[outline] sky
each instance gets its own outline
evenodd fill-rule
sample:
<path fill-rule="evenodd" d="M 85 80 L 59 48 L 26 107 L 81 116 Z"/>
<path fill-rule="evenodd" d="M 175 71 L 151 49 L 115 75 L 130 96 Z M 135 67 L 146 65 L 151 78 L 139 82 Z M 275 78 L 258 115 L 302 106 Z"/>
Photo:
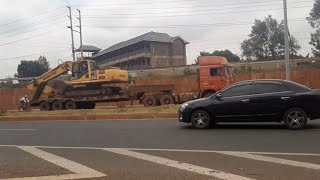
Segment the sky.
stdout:
<path fill-rule="evenodd" d="M 72 60 L 70 30 L 66 27 L 71 25 L 68 16 L 69 12 L 67 6 L 71 6 L 73 26 L 76 31 L 79 24 L 77 8 L 81 11 L 82 17 L 83 44 L 96 46 L 103 49 L 107 48 L 118 42 L 124 41 L 151 31 L 167 33 L 171 36 L 179 36 L 189 42 L 187 46 L 187 63 L 191 65 L 200 51 L 206 51 L 223 50 L 228 49 L 241 56 L 240 43 L 247 38 L 255 19 L 262 19 L 270 14 L 279 21 L 283 20 L 283 0 L 277 0 L 161 0 L 107 0 L 23 0 L 1 0 L 0 13 L 0 78 L 12 77 L 16 72 L 20 60 L 35 60 L 42 54 L 49 60 L 52 69 L 58 65 L 59 58 L 63 61 Z M 289 31 L 298 41 L 302 48 L 298 53 L 305 55 L 311 52 L 311 47 L 308 43 L 312 29 L 305 19 L 312 8 L 314 0 L 287 0 L 288 6 Z M 78 48 L 80 43 L 78 33 L 74 33 L 75 47 Z"/>

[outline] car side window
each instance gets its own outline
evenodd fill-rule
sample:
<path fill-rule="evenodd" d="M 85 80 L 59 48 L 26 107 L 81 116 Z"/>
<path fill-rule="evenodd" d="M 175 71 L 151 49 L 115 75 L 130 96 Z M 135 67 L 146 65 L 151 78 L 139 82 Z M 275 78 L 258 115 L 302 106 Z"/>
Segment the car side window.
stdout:
<path fill-rule="evenodd" d="M 254 86 L 254 93 L 257 94 L 271 93 L 278 92 L 283 92 L 291 90 L 289 89 L 285 86 L 283 84 L 277 83 L 255 83 Z"/>
<path fill-rule="evenodd" d="M 210 68 L 210 76 L 222 76 L 222 69 L 220 68 Z"/>
<path fill-rule="evenodd" d="M 222 92 L 221 91 L 222 97 L 232 97 L 236 96 L 251 95 L 252 93 L 253 88 L 252 84 L 246 84 L 242 85 L 239 85 L 231 87 L 227 89 Z"/>

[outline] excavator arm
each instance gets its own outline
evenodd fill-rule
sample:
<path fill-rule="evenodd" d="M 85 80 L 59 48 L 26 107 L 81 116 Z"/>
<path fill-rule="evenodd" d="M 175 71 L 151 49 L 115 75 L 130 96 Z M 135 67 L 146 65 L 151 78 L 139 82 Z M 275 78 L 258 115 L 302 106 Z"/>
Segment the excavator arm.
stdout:
<path fill-rule="evenodd" d="M 48 82 L 49 81 L 67 72 L 72 70 L 72 68 L 73 62 L 69 61 L 67 61 L 55 68 L 51 70 L 50 70 L 26 85 L 26 88 L 32 91 L 33 91 L 34 95 L 33 96 L 32 101 L 37 101 L 47 86 L 46 86 Z"/>

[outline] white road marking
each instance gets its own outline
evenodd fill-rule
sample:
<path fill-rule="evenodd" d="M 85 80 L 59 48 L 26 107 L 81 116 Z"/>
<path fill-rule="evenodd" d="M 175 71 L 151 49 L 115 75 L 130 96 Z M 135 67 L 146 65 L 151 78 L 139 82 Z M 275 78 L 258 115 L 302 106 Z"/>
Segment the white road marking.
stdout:
<path fill-rule="evenodd" d="M 0 129 L 0 131 L 35 131 L 38 129 Z"/>
<path fill-rule="evenodd" d="M 309 163 L 305 162 L 301 162 L 297 161 L 284 159 L 272 157 L 255 154 L 244 153 L 240 152 L 218 152 L 218 153 L 226 155 L 232 156 L 249 159 L 260 161 L 269 162 L 274 163 L 281 164 L 298 167 L 306 168 L 311 169 L 320 170 L 320 165 L 316 164 Z"/>
<path fill-rule="evenodd" d="M 22 146 L 18 146 L 18 148 L 22 149 L 22 150 L 27 152 L 38 157 L 54 164 L 70 171 L 76 174 L 72 174 L 62 175 L 52 176 L 32 177 L 14 178 L 17 180 L 35 180 L 42 179 L 44 180 L 49 179 L 60 180 L 71 179 L 75 179 L 92 178 L 105 177 L 106 175 L 102 173 L 90 168 L 80 164 L 61 157 L 55 155 L 36 148 L 34 147 Z"/>
<path fill-rule="evenodd" d="M 122 148 L 124 149 L 136 151 L 158 151 L 175 152 L 187 152 L 204 153 L 225 153 L 223 152 L 230 153 L 240 153 L 255 154 L 272 155 L 288 155 L 305 156 L 320 156 L 320 154 L 314 153 L 294 153 L 276 152 L 263 152 L 245 151 L 226 151 L 208 150 L 194 150 L 176 149 L 159 149 L 133 148 Z"/>
<path fill-rule="evenodd" d="M 222 152 L 233 153 L 242 153 L 253 154 L 272 155 L 284 155 L 303 156 L 320 156 L 320 154 L 318 153 L 295 153 L 277 152 L 273 152 L 245 151 L 228 151 L 208 150 L 195 150 L 175 149 L 160 149 L 142 148 L 111 148 L 114 149 L 123 149 L 137 151 L 157 151 L 176 152 L 186 152 L 205 153 L 218 153 Z M 102 147 L 81 147 L 63 146 L 65 147 L 57 146 L 24 146 L 27 147 L 43 148 L 52 149 L 83 149 L 94 150 L 98 150 L 105 149 Z M 22 145 L 20 145 L 0 145 L 0 147 L 18 147 Z"/>
<path fill-rule="evenodd" d="M 184 170 L 200 174 L 214 177 L 227 180 L 252 180 L 252 179 L 245 177 L 224 172 L 199 166 L 194 165 L 181 162 L 169 159 L 151 155 L 141 153 L 127 150 L 126 149 L 112 148 L 106 148 L 104 150 L 118 154 L 123 155 L 134 158 L 151 162 L 159 164 Z"/>

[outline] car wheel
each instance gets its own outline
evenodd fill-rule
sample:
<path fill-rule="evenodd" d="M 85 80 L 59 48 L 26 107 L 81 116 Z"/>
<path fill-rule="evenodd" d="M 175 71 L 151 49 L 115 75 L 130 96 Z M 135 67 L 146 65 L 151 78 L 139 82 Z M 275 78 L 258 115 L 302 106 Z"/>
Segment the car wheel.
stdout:
<path fill-rule="evenodd" d="M 191 122 L 193 127 L 199 129 L 206 129 L 210 127 L 211 121 L 210 115 L 205 111 L 201 110 L 198 110 L 194 112 L 191 117 Z"/>
<path fill-rule="evenodd" d="M 306 127 L 307 123 L 307 116 L 305 112 L 302 109 L 298 108 L 294 108 L 287 110 L 284 117 L 284 121 L 285 125 L 288 129 L 293 129 L 295 130 L 300 129 L 304 129 Z"/>

